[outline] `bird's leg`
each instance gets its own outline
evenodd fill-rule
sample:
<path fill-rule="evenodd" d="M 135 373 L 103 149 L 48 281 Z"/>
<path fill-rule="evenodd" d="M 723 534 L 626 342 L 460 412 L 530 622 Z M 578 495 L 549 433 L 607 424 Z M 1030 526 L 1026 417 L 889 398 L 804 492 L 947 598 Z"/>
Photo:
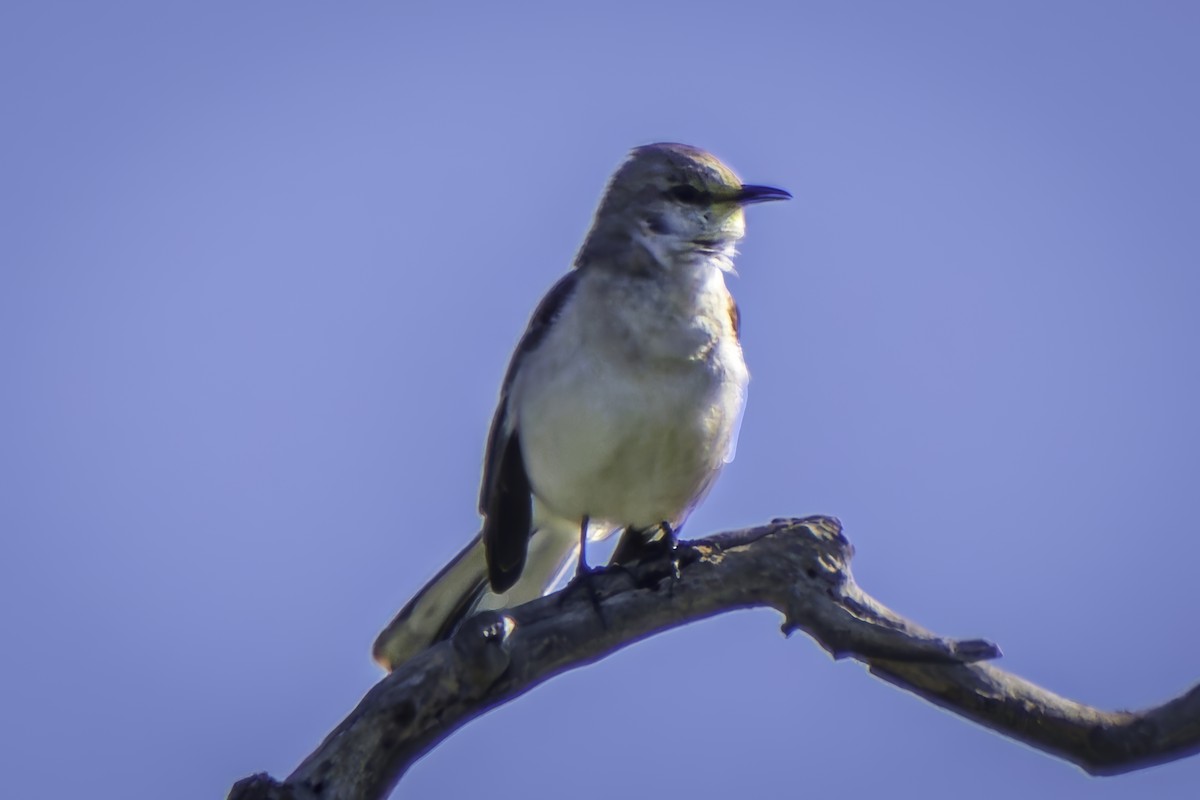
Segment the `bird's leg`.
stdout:
<path fill-rule="evenodd" d="M 679 553 L 679 544 L 677 532 L 671 524 L 667 521 L 663 521 L 660 526 L 662 530 L 662 536 L 660 540 L 663 544 L 665 552 L 670 558 L 673 579 L 677 581 L 681 578 L 681 565 Z"/>
<path fill-rule="evenodd" d="M 580 530 L 580 548 L 575 579 L 566 586 L 561 595 L 559 601 L 560 607 L 573 593 L 577 588 L 582 587 L 587 591 L 591 604 L 605 630 L 608 627 L 600 605 L 600 597 L 593 584 L 593 579 L 602 570 L 590 568 L 586 561 L 586 550 L 590 517 L 586 515 L 582 518 Z"/>
<path fill-rule="evenodd" d="M 587 514 L 582 517 L 580 528 L 580 549 L 577 563 L 576 578 L 580 578 L 586 575 L 593 574 L 587 563 L 586 557 L 588 537 L 588 531 L 590 518 Z"/>

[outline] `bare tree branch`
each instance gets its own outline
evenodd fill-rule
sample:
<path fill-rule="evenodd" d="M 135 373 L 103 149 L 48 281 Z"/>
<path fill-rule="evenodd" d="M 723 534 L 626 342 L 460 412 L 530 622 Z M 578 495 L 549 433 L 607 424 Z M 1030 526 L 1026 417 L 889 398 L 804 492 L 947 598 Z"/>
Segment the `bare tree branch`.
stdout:
<path fill-rule="evenodd" d="M 380 681 L 323 743 L 282 784 L 261 773 L 234 784 L 229 799 L 370 800 L 384 797 L 415 761 L 471 719 L 524 693 L 560 672 L 587 664 L 658 632 L 730 610 L 770 605 L 785 614 L 784 631 L 804 630 L 836 658 L 852 657 L 868 664 L 872 673 L 943 708 L 1075 764 L 1094 775 L 1112 775 L 1191 755 L 1200 750 L 1200 685 L 1159 707 L 1140 712 L 1104 711 L 1068 700 L 983 662 L 1000 656 L 999 648 L 984 640 L 957 641 L 939 637 L 883 607 L 857 587 L 848 568 L 853 551 L 834 518 L 779 519 L 766 526 L 727 533 L 684 545 L 678 579 L 667 559 L 598 574 L 589 590 L 576 586 L 509 611 L 484 613 L 467 622 L 454 638 L 429 649 Z"/>

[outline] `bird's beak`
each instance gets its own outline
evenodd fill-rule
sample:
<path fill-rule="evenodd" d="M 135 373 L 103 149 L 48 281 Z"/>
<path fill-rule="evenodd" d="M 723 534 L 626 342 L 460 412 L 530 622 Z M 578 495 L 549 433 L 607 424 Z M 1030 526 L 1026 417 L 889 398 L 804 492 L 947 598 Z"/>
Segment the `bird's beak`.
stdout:
<path fill-rule="evenodd" d="M 792 199 L 792 195 L 784 189 L 761 185 L 743 185 L 734 198 L 735 202 L 744 205 L 780 200 Z"/>

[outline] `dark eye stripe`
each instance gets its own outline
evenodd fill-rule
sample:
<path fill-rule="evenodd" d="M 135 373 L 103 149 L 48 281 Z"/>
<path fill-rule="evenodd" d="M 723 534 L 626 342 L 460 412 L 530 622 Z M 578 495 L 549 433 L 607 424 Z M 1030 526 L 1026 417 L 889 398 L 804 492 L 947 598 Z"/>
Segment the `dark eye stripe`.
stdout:
<path fill-rule="evenodd" d="M 711 200 L 711 196 L 704 192 L 690 185 L 685 184 L 672 187 L 668 192 L 671 197 L 680 202 L 692 205 L 703 205 L 708 204 Z"/>

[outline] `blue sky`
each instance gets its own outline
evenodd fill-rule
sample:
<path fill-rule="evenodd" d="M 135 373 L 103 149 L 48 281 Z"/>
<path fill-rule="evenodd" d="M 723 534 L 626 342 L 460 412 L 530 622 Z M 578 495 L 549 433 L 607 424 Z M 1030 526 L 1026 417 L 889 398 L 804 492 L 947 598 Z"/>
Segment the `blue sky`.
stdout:
<path fill-rule="evenodd" d="M 857 548 L 856 577 L 880 601 L 944 634 L 997 640 L 1006 667 L 1063 695 L 1108 708 L 1148 706 L 1200 679 L 1195 501 L 1200 494 L 1200 111 L 1200 7 L 1185 2 L 682 3 L 549 4 L 29 3 L 0 10 L 0 92 L 6 112 L 0 163 L 0 595 L 6 792 L 14 797 L 223 796 L 234 780 L 261 769 L 285 776 L 380 677 L 368 647 L 393 612 L 472 535 L 483 441 L 507 357 L 537 299 L 569 265 L 607 176 L 632 145 L 671 139 L 712 149 L 749 181 L 785 186 L 796 200 L 752 210 L 734 289 L 753 380 L 737 458 L 687 528 L 692 536 L 790 514 L 836 514 Z M 695 798 L 832 793 L 857 797 L 922 785 L 923 796 L 1143 798 L 1190 798 L 1200 781 L 1200 759 L 1101 781 L 946 714 L 778 632 L 778 614 L 743 612 L 669 633 L 554 681 L 467 727 L 409 772 L 403 796 L 610 797 L 612 783 Z"/>

